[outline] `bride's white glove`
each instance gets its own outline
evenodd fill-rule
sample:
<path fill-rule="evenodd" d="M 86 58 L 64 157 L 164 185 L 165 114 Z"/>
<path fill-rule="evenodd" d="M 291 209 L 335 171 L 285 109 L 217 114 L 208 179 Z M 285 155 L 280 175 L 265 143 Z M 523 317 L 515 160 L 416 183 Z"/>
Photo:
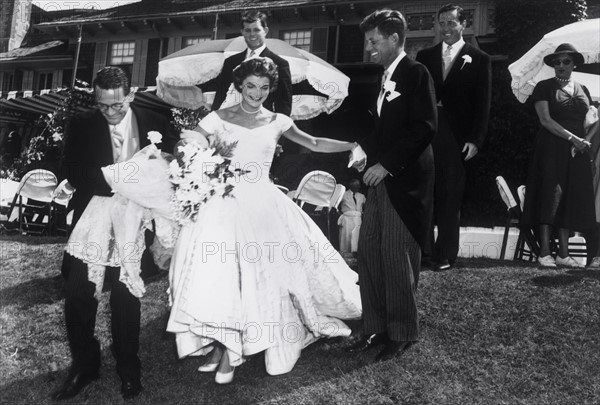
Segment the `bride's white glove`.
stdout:
<path fill-rule="evenodd" d="M 206 137 L 202 134 L 196 131 L 184 129 L 181 133 L 180 136 L 181 140 L 188 142 L 195 142 L 205 149 L 209 147 L 209 143 Z"/>
<path fill-rule="evenodd" d="M 357 145 L 351 150 L 350 158 L 349 159 L 348 168 L 353 167 L 360 172 L 361 172 L 365 169 L 367 161 L 367 155 L 359 144 L 355 144 Z"/>

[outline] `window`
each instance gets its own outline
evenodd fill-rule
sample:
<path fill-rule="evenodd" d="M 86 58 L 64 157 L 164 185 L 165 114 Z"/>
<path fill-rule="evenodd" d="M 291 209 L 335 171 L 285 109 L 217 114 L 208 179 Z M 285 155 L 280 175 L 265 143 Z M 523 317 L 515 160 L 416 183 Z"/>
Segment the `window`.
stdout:
<path fill-rule="evenodd" d="M 282 39 L 286 42 L 295 47 L 310 52 L 311 38 L 311 30 L 298 30 L 296 31 L 286 31 L 282 33 Z"/>
<path fill-rule="evenodd" d="M 434 29 L 435 13 L 428 13 L 426 14 L 409 14 L 407 17 L 407 26 L 410 31 L 425 31 Z"/>
<path fill-rule="evenodd" d="M 51 89 L 52 87 L 53 77 L 53 73 L 51 72 L 37 72 L 36 74 L 35 89 L 38 90 Z"/>
<path fill-rule="evenodd" d="M 183 48 L 200 43 L 207 41 L 209 41 L 212 39 L 211 36 L 196 36 L 194 37 L 184 37 L 182 46 Z"/>
<path fill-rule="evenodd" d="M 109 64 L 111 65 L 132 64 L 134 60 L 135 50 L 135 41 L 129 42 L 118 42 L 110 44 L 110 51 Z"/>
<path fill-rule="evenodd" d="M 13 89 L 14 80 L 14 76 L 12 73 L 4 72 L 3 74 L 2 81 L 2 85 L 1 90 L 4 91 L 12 91 Z"/>

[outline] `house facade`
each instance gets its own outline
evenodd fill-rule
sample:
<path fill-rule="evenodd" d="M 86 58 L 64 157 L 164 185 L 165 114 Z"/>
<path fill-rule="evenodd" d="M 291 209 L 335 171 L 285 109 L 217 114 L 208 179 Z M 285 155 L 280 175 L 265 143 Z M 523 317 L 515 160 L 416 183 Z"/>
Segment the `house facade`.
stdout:
<path fill-rule="evenodd" d="M 392 8 L 400 10 L 406 16 L 408 25 L 406 52 L 413 57 L 419 49 L 429 46 L 439 40 L 435 27 L 435 12 L 445 1 L 422 0 L 404 1 L 360 0 L 280 0 L 264 1 L 232 0 L 226 1 L 146 0 L 106 10 L 75 9 L 46 12 L 32 5 L 30 0 L 14 0 L 14 8 L 21 7 L 23 15 L 31 15 L 31 28 L 22 48 L 0 54 L 0 90 L 3 95 L 12 91 L 37 91 L 67 87 L 73 82 L 73 70 L 77 63 L 77 79 L 91 82 L 94 72 L 107 65 L 121 65 L 130 72 L 132 85 L 140 87 L 154 86 L 160 58 L 187 46 L 213 39 L 226 39 L 240 35 L 240 15 L 244 10 L 258 9 L 268 13 L 269 37 L 281 39 L 310 52 L 333 64 L 339 65 L 369 63 L 369 55 L 364 52 L 364 38 L 357 25 L 366 15 L 378 8 Z M 464 39 L 476 46 L 486 49 L 494 41 L 493 1 L 462 1 L 461 5 L 469 17 Z"/>

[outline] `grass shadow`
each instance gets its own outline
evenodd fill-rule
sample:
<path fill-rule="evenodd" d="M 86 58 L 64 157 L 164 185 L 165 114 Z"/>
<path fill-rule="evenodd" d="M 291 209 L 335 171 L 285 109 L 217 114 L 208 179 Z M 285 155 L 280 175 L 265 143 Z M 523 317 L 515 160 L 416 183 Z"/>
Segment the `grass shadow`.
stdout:
<path fill-rule="evenodd" d="M 585 279 L 591 279 L 600 280 L 600 271 L 580 269 L 582 270 L 569 270 L 565 273 L 561 274 L 542 276 L 531 278 L 532 283 L 541 287 L 559 287 L 568 285 L 578 283 Z"/>
<path fill-rule="evenodd" d="M 23 309 L 27 309 L 40 304 L 51 304 L 64 298 L 64 278 L 60 275 L 55 276 L 30 280 L 14 286 L 8 287 L 0 290 L 0 308 L 11 306 L 17 306 Z"/>
<path fill-rule="evenodd" d="M 59 244 L 66 244 L 69 239 L 65 236 L 41 236 L 31 235 L 9 234 L 4 233 L 0 232 L 0 242 L 23 243 L 27 245 L 36 245 Z"/>

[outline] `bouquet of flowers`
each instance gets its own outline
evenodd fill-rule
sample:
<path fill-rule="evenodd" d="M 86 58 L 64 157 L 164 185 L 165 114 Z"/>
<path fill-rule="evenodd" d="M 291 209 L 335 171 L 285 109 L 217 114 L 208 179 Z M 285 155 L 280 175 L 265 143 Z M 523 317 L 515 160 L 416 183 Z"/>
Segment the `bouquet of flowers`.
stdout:
<path fill-rule="evenodd" d="M 180 131 L 185 130 L 192 130 L 196 128 L 201 120 L 210 112 L 206 108 L 200 107 L 199 109 L 195 110 L 183 108 L 171 108 L 173 119 L 172 123 L 176 129 Z"/>
<path fill-rule="evenodd" d="M 234 187 L 235 178 L 245 172 L 231 167 L 231 159 L 233 151 L 237 145 L 237 141 L 229 144 L 221 141 L 215 141 L 211 146 L 205 147 L 196 142 L 181 143 L 176 147 L 175 158 L 169 165 L 170 180 L 175 186 L 172 202 L 175 208 L 176 218 L 181 225 L 195 220 L 200 206 L 215 196 L 225 197 L 229 196 Z"/>

